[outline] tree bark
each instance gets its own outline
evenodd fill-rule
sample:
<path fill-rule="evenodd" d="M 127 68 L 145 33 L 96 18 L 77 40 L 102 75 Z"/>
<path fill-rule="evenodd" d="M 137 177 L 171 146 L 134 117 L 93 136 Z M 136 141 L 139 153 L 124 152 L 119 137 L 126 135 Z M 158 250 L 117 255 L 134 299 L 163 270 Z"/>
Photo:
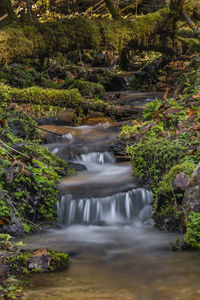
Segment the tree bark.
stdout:
<path fill-rule="evenodd" d="M 104 0 L 104 1 L 106 5 L 106 6 L 111 14 L 113 19 L 116 20 L 120 20 L 121 18 L 120 14 L 115 6 L 112 1 L 113 0 Z"/>
<path fill-rule="evenodd" d="M 32 4 L 31 0 L 26 0 L 27 6 L 27 13 L 30 20 L 32 20 Z"/>

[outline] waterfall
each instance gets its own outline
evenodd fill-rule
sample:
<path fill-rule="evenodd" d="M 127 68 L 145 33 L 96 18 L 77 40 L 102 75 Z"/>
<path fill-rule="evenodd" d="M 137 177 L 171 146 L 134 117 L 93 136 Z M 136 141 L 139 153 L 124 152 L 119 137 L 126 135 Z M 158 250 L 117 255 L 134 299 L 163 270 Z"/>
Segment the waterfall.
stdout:
<path fill-rule="evenodd" d="M 116 194 L 112 196 L 102 198 L 78 199 L 73 199 L 71 195 L 66 195 L 62 196 L 58 204 L 58 211 L 59 221 L 63 224 L 69 225 L 72 224 L 98 224 L 103 222 L 108 223 L 129 223 L 135 219 L 137 219 L 143 222 L 151 218 L 152 213 L 152 209 L 151 205 L 152 201 L 152 194 L 149 190 L 142 188 L 137 188 L 130 191 Z"/>
<path fill-rule="evenodd" d="M 82 163 L 86 164 L 87 166 L 87 163 L 94 163 L 101 164 L 110 163 L 114 163 L 115 161 L 114 157 L 111 153 L 107 152 L 91 152 L 93 153 L 81 154 L 81 155 L 77 157 L 76 161 Z"/>

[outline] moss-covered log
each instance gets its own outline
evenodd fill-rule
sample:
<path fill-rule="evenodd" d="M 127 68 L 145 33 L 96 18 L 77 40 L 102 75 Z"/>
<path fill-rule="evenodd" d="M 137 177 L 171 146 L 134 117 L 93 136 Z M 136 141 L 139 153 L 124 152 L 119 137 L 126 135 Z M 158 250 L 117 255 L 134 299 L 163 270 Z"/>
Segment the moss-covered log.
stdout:
<path fill-rule="evenodd" d="M 55 54 L 58 50 L 63 53 L 79 49 L 94 49 L 98 50 L 105 49 L 126 53 L 130 49 L 153 50 L 169 54 L 179 51 L 182 46 L 182 41 L 176 37 L 169 35 L 173 30 L 170 19 L 171 15 L 170 11 L 166 8 L 147 15 L 138 17 L 135 21 L 118 21 L 102 20 L 98 21 L 84 18 L 75 18 L 71 20 L 65 20 L 49 24 L 45 23 L 32 26 L 9 26 L 0 31 L 0 64 L 4 64 L 14 62 L 20 62 L 24 59 L 29 58 L 34 58 L 38 57 L 42 60 L 44 58 Z M 187 42 L 185 39 L 184 43 L 185 51 L 187 50 Z"/>
<path fill-rule="evenodd" d="M 46 89 L 39 87 L 34 87 L 26 88 L 22 89 L 12 88 L 4 84 L 0 84 L 0 101 L 3 102 L 27 103 L 33 104 L 58 106 L 68 108 L 73 108 L 78 110 L 82 109 L 87 110 L 101 111 L 105 112 L 109 105 L 101 100 L 95 99 L 83 99 L 77 89 L 66 90 Z"/>

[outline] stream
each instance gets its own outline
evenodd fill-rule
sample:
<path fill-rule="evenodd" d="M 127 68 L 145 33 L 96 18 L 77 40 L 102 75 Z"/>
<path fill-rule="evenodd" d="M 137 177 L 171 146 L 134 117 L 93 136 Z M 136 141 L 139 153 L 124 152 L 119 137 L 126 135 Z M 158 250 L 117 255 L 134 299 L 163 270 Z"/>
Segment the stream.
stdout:
<path fill-rule="evenodd" d="M 154 228 L 152 217 L 152 192 L 134 176 L 129 163 L 124 162 L 117 163 L 113 155 L 108 151 L 111 141 L 115 138 L 116 134 L 111 123 L 104 122 L 89 126 L 71 127 L 60 126 L 57 130 L 62 130 L 63 137 L 50 136 L 48 148 L 54 153 L 77 164 L 83 165 L 87 168 L 70 177 L 62 178 L 58 185 L 61 196 L 58 205 L 58 212 L 60 229 L 52 229 L 47 232 L 26 237 L 24 242 L 26 247 L 34 249 L 44 247 L 70 252 L 72 256 L 69 269 L 54 273 L 31 275 L 30 285 L 26 289 L 25 300 L 35 299 L 40 300 L 69 300 L 109 299 L 152 300 L 177 299 L 188 300 L 200 299 L 200 270 L 199 266 L 200 252 L 171 252 L 170 242 L 174 242 L 177 237 L 177 233 L 161 232 Z"/>

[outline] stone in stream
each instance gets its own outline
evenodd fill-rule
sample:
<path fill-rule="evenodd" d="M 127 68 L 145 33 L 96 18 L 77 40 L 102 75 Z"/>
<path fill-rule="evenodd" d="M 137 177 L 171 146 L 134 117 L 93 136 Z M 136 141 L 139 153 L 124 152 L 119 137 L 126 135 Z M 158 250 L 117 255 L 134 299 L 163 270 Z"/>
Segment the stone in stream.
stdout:
<path fill-rule="evenodd" d="M 51 256 L 48 253 L 46 249 L 40 249 L 36 251 L 35 251 L 29 260 L 28 268 L 31 270 L 36 269 L 40 272 L 46 272 L 49 268 L 51 260 Z"/>
<path fill-rule="evenodd" d="M 76 115 L 74 110 L 72 109 L 68 109 L 63 112 L 57 115 L 58 116 L 53 116 L 41 119 L 38 119 L 37 122 L 39 126 L 42 125 L 49 125 L 66 126 L 70 126 L 74 125 L 76 119 Z"/>
<path fill-rule="evenodd" d="M 199 162 L 191 177 L 188 182 L 184 196 L 183 203 L 183 205 L 187 212 L 194 211 L 199 212 L 200 214 L 200 162 Z"/>
<path fill-rule="evenodd" d="M 127 161 L 131 160 L 129 159 L 131 158 L 127 155 L 126 150 L 127 145 L 128 141 L 127 139 L 117 137 L 115 140 L 113 140 L 109 148 L 109 150 L 115 157 L 118 162 Z M 130 143 L 130 140 L 129 141 Z"/>

